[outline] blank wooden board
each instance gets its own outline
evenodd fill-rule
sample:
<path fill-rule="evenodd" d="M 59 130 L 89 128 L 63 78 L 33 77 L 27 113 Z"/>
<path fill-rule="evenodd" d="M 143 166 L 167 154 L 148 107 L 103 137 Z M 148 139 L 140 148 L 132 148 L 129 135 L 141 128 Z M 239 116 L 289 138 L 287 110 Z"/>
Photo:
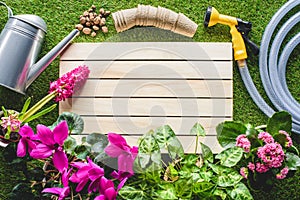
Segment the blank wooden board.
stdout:
<path fill-rule="evenodd" d="M 60 59 L 60 75 L 65 73 L 80 65 L 87 65 L 90 70 L 90 76 L 83 88 L 69 99 L 59 104 L 59 112 L 74 112 L 82 116 L 85 124 L 84 135 L 94 132 L 108 133 L 113 132 L 121 134 L 126 138 L 131 145 L 137 145 L 137 140 L 142 134 L 166 124 L 170 125 L 177 135 L 182 143 L 186 153 L 194 152 L 195 144 L 195 136 L 190 135 L 190 130 L 196 122 L 200 122 L 208 134 L 199 141 L 211 147 L 214 153 L 220 152 L 222 149 L 216 140 L 216 126 L 223 121 L 232 120 L 233 109 L 232 72 L 232 48 L 231 43 L 205 43 L 183 42 L 122 42 L 120 43 L 74 43 L 65 50 Z M 75 136 L 79 139 L 83 136 Z"/>

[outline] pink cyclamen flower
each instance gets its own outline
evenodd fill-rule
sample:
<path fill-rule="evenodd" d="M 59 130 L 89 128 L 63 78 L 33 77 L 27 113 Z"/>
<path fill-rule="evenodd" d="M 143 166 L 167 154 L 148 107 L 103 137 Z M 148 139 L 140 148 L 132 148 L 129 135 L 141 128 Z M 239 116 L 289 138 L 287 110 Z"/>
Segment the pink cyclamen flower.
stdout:
<path fill-rule="evenodd" d="M 58 195 L 58 200 L 62 200 L 69 196 L 70 192 L 70 189 L 68 185 L 68 180 L 71 170 L 68 171 L 66 168 L 64 168 L 62 174 L 61 180 L 64 187 L 63 188 L 57 187 L 51 188 L 47 188 L 42 191 L 42 193 L 50 193 Z"/>
<path fill-rule="evenodd" d="M 242 167 L 241 169 L 240 167 L 240 173 L 246 180 L 248 177 L 248 169 L 246 167 Z"/>
<path fill-rule="evenodd" d="M 58 169 L 59 172 L 62 172 L 64 168 L 68 168 L 68 159 L 66 155 L 63 150 L 63 145 L 68 136 L 68 126 L 66 122 L 67 121 L 62 121 L 55 127 L 53 131 L 49 128 L 43 125 L 38 125 L 37 128 L 37 136 L 38 140 L 42 143 L 37 144 L 35 149 L 31 150 L 30 156 L 36 159 L 44 159 L 49 157 L 53 154 L 53 162 L 54 166 Z"/>
<path fill-rule="evenodd" d="M 274 138 L 267 132 L 260 132 L 258 135 L 258 139 L 262 140 L 266 143 L 274 143 Z"/>
<path fill-rule="evenodd" d="M 284 167 L 280 172 L 279 174 L 276 174 L 276 179 L 284 179 L 287 175 L 289 171 L 288 167 Z"/>
<path fill-rule="evenodd" d="M 286 136 L 286 140 L 285 147 L 288 148 L 292 146 L 293 144 L 292 140 L 290 136 L 286 131 L 280 130 L 279 133 L 285 135 Z"/>
<path fill-rule="evenodd" d="M 123 181 L 125 178 L 126 180 L 132 176 L 134 175 L 132 174 L 127 172 L 117 171 L 114 170 L 111 174 L 112 177 L 120 181 Z"/>
<path fill-rule="evenodd" d="M 239 135 L 236 139 L 236 146 L 243 148 L 246 153 L 249 153 L 250 152 L 251 144 L 249 140 L 248 139 L 245 134 L 243 134 Z"/>
<path fill-rule="evenodd" d="M 75 92 L 79 90 L 84 84 L 89 75 L 90 72 L 87 66 L 83 65 L 84 66 L 79 66 L 71 71 L 65 74 L 57 80 L 53 82 L 50 83 L 50 86 L 49 93 L 56 92 L 57 94 L 55 98 L 56 103 L 57 102 L 63 100 L 64 100 L 69 97 Z"/>
<path fill-rule="evenodd" d="M 258 162 L 258 164 L 257 162 L 255 167 L 257 172 L 262 173 L 264 173 L 268 171 L 269 169 L 270 168 L 266 165 Z"/>
<path fill-rule="evenodd" d="M 88 191 L 89 193 L 99 191 L 101 187 L 100 182 L 101 179 L 104 175 L 104 169 L 95 164 L 95 166 L 88 171 L 88 175 L 90 180 L 91 180 L 91 182 L 88 188 Z"/>
<path fill-rule="evenodd" d="M 114 187 L 114 183 L 111 180 L 107 179 L 103 176 L 100 181 L 101 188 L 100 193 L 101 194 L 94 199 L 97 200 L 115 200 L 117 195 L 117 192 Z"/>
<path fill-rule="evenodd" d="M 24 125 L 24 126 L 20 128 L 19 135 L 20 133 L 21 138 L 19 141 L 17 148 L 17 156 L 20 157 L 24 157 L 26 154 L 26 147 L 28 148 L 28 152 L 31 153 L 32 150 L 36 148 L 36 144 L 33 140 L 37 139 L 36 138 L 36 136 L 33 131 L 31 127 L 27 125 Z"/>
<path fill-rule="evenodd" d="M 57 187 L 51 188 L 47 188 L 42 191 L 42 193 L 50 193 L 58 195 L 58 200 L 62 200 L 66 198 L 64 197 L 68 197 L 70 193 L 70 187 L 68 186 L 66 187 L 61 188 Z"/>
<path fill-rule="evenodd" d="M 275 167 L 273 168 L 277 168 L 281 166 L 283 161 L 284 161 L 285 155 L 283 151 L 282 146 L 278 143 L 268 143 L 263 146 L 264 147 L 259 147 L 257 153 L 258 157 L 270 168 Z"/>
<path fill-rule="evenodd" d="M 97 165 L 88 157 L 87 160 L 88 161 L 87 163 L 79 162 L 75 162 L 71 164 L 72 167 L 78 169 L 77 172 L 73 173 L 69 180 L 74 183 L 78 183 L 77 187 L 76 188 L 76 192 L 80 192 L 84 187 L 90 180 L 92 181 L 89 187 L 89 192 L 96 191 L 98 188 L 99 190 L 99 178 L 103 176 L 104 174 L 104 170 Z"/>
<path fill-rule="evenodd" d="M 251 170 L 253 173 L 255 170 L 255 164 L 251 162 L 249 162 L 247 166 L 249 170 Z"/>
<path fill-rule="evenodd" d="M 108 139 L 110 143 L 105 149 L 105 153 L 111 157 L 117 157 L 118 159 L 118 170 L 122 172 L 127 172 L 134 175 L 133 168 L 134 161 L 138 153 L 138 147 L 134 146 L 132 148 L 128 145 L 126 141 L 121 135 L 113 133 L 109 133 L 108 135 Z"/>

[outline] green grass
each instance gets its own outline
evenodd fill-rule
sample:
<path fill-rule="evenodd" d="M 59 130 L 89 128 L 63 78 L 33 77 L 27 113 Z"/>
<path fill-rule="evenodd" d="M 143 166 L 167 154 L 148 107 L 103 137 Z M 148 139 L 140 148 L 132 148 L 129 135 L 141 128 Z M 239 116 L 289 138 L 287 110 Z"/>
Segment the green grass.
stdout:
<path fill-rule="evenodd" d="M 181 12 L 200 25 L 193 39 L 198 42 L 231 42 L 231 37 L 228 26 L 220 25 L 205 29 L 203 26 L 203 17 L 208 5 L 215 6 L 220 13 L 226 14 L 238 17 L 253 23 L 253 29 L 251 33 L 251 40 L 259 45 L 265 28 L 273 15 L 286 1 L 282 0 L 246 0 L 242 1 L 238 0 L 213 0 L 209 1 L 201 0 L 167 0 L 163 2 L 157 0 L 153 1 L 146 0 L 136 1 L 124 1 L 110 0 L 96 1 L 86 0 L 76 1 L 66 0 L 62 1 L 56 0 L 12 0 L 6 2 L 12 9 L 15 15 L 20 14 L 35 14 L 41 17 L 45 20 L 48 27 L 48 31 L 41 54 L 43 56 L 71 31 L 78 22 L 78 16 L 93 4 L 98 8 L 103 7 L 113 12 L 123 9 L 136 7 L 138 3 L 149 4 L 155 6 L 160 6 L 168 8 L 176 12 Z M 31 86 L 28 90 L 25 96 L 16 93 L 4 88 L 0 88 L 0 104 L 8 108 L 20 110 L 27 97 L 32 97 L 34 103 L 41 99 L 48 91 L 49 82 L 58 78 L 59 63 L 57 58 L 39 77 Z M 252 101 L 245 88 L 238 72 L 237 66 L 234 63 L 234 119 L 249 123 L 256 125 L 264 124 L 267 118 Z M 298 171 L 294 176 L 282 181 L 275 183 L 273 189 L 265 192 L 261 191 L 253 192 L 255 199 L 295 199 L 300 196 L 300 175 Z M 74 40 L 74 42 L 92 42 L 115 41 L 138 41 L 147 40 L 147 35 L 137 31 L 135 35 L 128 36 L 125 32 L 118 35 L 114 28 L 111 15 L 108 19 L 109 34 L 99 34 L 94 38 L 81 35 Z M 299 47 L 293 52 L 294 56 L 289 64 L 287 78 L 289 84 L 289 88 L 297 100 L 300 100 L 299 95 L 300 90 L 298 84 L 300 75 L 297 71 L 300 64 L 299 53 Z M 12 180 L 14 178 L 9 168 L 5 163 L 0 163 L 0 194 L 4 195 L 9 191 L 13 184 Z M 255 83 L 261 93 L 266 98 L 260 79 L 258 67 L 258 58 L 251 54 L 248 63 L 249 69 Z M 56 118 L 58 114 L 58 109 L 54 110 L 56 111 L 35 121 L 32 125 L 34 126 L 39 123 L 50 125 Z M 183 38 L 175 34 L 170 37 L 161 38 L 163 34 L 157 36 L 149 35 L 150 40 L 159 41 L 163 40 L 170 41 Z M 6 11 L 4 7 L 0 7 L 1 18 L 0 29 L 2 30 L 6 22 Z M 299 142 L 299 137 L 295 135 L 295 139 Z M 295 32 L 299 31 L 299 25 Z"/>

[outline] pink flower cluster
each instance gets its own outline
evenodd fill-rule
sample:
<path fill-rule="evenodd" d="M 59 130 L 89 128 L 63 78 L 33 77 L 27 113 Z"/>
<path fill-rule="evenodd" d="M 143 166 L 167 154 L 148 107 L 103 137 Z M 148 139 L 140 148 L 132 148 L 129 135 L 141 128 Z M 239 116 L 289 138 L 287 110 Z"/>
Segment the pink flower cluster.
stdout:
<path fill-rule="evenodd" d="M 288 148 L 292 146 L 293 144 L 292 140 L 290 136 L 286 131 L 280 130 L 279 133 L 285 135 L 286 136 L 286 140 L 285 147 Z"/>
<path fill-rule="evenodd" d="M 248 139 L 245 134 L 243 134 L 239 135 L 236 139 L 236 146 L 243 148 L 246 153 L 249 153 L 250 152 L 251 144 L 249 140 Z"/>
<path fill-rule="evenodd" d="M 279 179 L 284 179 L 287 175 L 289 171 L 288 167 L 286 167 L 282 169 L 279 174 L 276 174 L 276 178 Z"/>
<path fill-rule="evenodd" d="M 284 161 L 285 155 L 283 151 L 282 147 L 279 143 L 275 142 L 276 143 L 268 143 L 263 146 L 258 148 L 257 155 L 265 164 L 267 167 L 272 168 L 277 168 L 281 166 L 283 161 Z"/>
<path fill-rule="evenodd" d="M 248 169 L 246 167 L 242 167 L 241 169 L 240 167 L 240 173 L 246 180 L 248 177 Z"/>
<path fill-rule="evenodd" d="M 17 131 L 19 130 L 21 125 L 21 121 L 18 119 L 19 113 L 15 111 L 11 110 L 8 111 L 8 115 L 7 117 L 3 117 L 1 118 L 1 122 L 0 122 L 2 127 L 5 129 L 10 128 L 12 132 L 13 131 Z"/>
<path fill-rule="evenodd" d="M 258 135 L 258 139 L 262 140 L 266 143 L 274 143 L 274 138 L 267 132 L 260 132 Z"/>
<path fill-rule="evenodd" d="M 54 92 L 57 94 L 55 98 L 56 103 L 57 102 L 63 100 L 71 96 L 74 92 L 79 90 L 84 84 L 89 75 L 90 72 L 87 66 L 83 65 L 85 66 L 79 66 L 71 71 L 65 74 L 57 80 L 53 82 L 50 83 L 50 86 L 49 93 L 53 93 Z"/>

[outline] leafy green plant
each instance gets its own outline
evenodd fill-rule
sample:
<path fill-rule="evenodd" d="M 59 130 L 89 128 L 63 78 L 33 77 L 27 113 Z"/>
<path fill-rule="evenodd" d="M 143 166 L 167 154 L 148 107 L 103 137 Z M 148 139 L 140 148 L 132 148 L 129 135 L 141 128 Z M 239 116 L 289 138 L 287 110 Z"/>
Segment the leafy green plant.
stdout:
<path fill-rule="evenodd" d="M 194 154 L 184 154 L 182 146 L 171 127 L 167 125 L 145 134 L 139 139 L 139 152 L 135 162 L 135 170 L 137 174 L 134 180 L 124 186 L 119 192 L 119 196 L 124 199 L 253 199 L 246 185 L 242 182 L 243 178 L 234 168 L 241 159 L 243 155 L 243 150 L 237 147 L 226 149 L 217 155 L 214 155 L 211 150 L 207 145 L 200 142 L 201 154 L 197 154 L 197 145 Z M 199 137 L 205 136 L 205 131 L 201 125 L 198 123 L 191 128 L 191 133 L 197 136 L 197 143 Z M 162 158 L 167 156 L 167 160 Z"/>

